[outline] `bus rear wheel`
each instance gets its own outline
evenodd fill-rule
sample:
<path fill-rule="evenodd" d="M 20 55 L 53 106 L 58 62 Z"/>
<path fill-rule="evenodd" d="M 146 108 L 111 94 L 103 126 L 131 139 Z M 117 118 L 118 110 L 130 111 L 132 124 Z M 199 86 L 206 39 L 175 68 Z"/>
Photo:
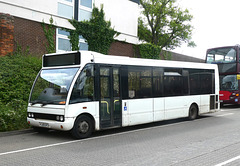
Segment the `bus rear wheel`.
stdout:
<path fill-rule="evenodd" d="M 188 115 L 189 120 L 193 120 L 197 118 L 198 116 L 198 110 L 197 105 L 193 104 L 192 104 L 189 109 L 189 117 Z"/>
<path fill-rule="evenodd" d="M 92 119 L 87 116 L 83 115 L 79 117 L 78 117 L 75 122 L 73 129 L 72 128 L 71 133 L 75 138 L 80 139 L 89 137 L 92 134 L 93 130 L 93 124 Z"/>

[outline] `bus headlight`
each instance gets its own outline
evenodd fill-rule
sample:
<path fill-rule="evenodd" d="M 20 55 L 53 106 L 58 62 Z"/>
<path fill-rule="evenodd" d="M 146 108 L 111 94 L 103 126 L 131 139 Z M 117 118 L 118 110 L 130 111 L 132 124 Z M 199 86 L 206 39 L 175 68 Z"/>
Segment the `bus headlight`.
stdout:
<path fill-rule="evenodd" d="M 32 113 L 28 113 L 28 117 L 30 118 L 34 118 L 34 114 Z"/>
<path fill-rule="evenodd" d="M 59 121 L 63 122 L 64 120 L 64 116 L 62 115 L 57 115 L 56 118 L 57 121 Z"/>
<path fill-rule="evenodd" d="M 60 121 L 63 122 L 64 121 L 64 117 L 62 116 L 60 116 Z"/>

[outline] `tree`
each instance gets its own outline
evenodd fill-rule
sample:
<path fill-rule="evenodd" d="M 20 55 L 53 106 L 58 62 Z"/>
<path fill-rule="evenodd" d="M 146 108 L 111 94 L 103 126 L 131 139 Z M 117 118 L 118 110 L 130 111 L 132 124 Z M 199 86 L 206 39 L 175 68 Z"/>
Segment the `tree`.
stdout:
<path fill-rule="evenodd" d="M 139 23 L 138 28 L 138 33 L 139 39 L 153 44 L 159 46 L 160 48 L 173 49 L 180 46 L 184 42 L 188 43 L 189 46 L 195 46 L 195 43 L 191 39 L 192 32 L 193 28 L 190 24 L 193 17 L 194 16 L 190 15 L 188 10 L 183 10 L 176 6 L 175 5 L 176 0 L 140 0 L 140 3 L 143 9 L 142 14 L 143 12 L 143 17 L 140 17 L 138 23 Z"/>
<path fill-rule="evenodd" d="M 80 35 L 84 37 L 89 46 L 88 50 L 92 51 L 101 52 L 99 53 L 107 54 L 111 44 L 114 40 L 114 36 L 120 34 L 112 28 L 111 27 L 111 22 L 104 19 L 105 15 L 103 10 L 103 6 L 102 5 L 100 11 L 98 8 L 94 7 L 92 13 L 92 18 L 88 21 L 83 21 L 79 22 L 73 19 L 74 20 L 69 20 L 72 25 L 76 28 L 76 33 L 73 34 L 78 38 L 79 34 Z M 72 39 L 72 41 L 78 41 L 73 39 Z M 77 33 L 78 35 L 75 34 Z"/>

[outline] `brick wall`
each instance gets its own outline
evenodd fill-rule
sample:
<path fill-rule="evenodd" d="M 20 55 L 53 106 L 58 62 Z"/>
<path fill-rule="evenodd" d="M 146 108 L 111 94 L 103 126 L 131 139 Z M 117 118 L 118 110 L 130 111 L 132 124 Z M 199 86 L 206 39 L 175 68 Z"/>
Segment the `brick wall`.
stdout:
<path fill-rule="evenodd" d="M 116 41 L 112 43 L 108 53 L 109 55 L 113 55 L 124 56 L 134 57 L 134 46 L 131 44 L 119 41 Z"/>
<path fill-rule="evenodd" d="M 13 33 L 14 35 L 14 18 L 8 14 L 6 14 L 0 13 L 0 56 L 4 56 L 8 54 L 13 52 L 14 44 L 13 39 L 14 41 Z"/>
<path fill-rule="evenodd" d="M 43 27 L 42 29 L 41 23 L 16 17 L 15 16 L 14 25 L 14 50 L 16 50 L 18 45 L 19 46 L 23 49 L 21 50 L 25 50 L 29 48 L 29 53 L 33 55 L 38 55 L 40 56 L 46 53 L 47 53 L 45 45 L 46 42 L 47 44 L 47 40 L 44 34 Z"/>

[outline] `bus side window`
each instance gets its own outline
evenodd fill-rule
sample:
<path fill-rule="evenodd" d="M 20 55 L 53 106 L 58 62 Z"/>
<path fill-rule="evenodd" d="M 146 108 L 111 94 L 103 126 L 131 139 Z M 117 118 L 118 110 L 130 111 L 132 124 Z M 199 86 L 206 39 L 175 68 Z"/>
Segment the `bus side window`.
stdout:
<path fill-rule="evenodd" d="M 191 69 L 189 74 L 190 86 L 190 93 L 191 95 L 202 94 L 210 94 L 215 93 L 215 89 L 214 72 L 213 70 L 203 70 Z"/>
<path fill-rule="evenodd" d="M 153 96 L 156 97 L 162 97 L 163 95 L 163 72 L 164 74 L 163 68 L 154 68 L 153 71 Z"/>
<path fill-rule="evenodd" d="M 164 82 L 163 80 L 164 86 L 164 95 L 167 96 L 178 96 L 185 95 L 184 92 L 183 78 L 182 73 L 182 69 L 174 68 L 165 68 L 164 73 Z"/>
<path fill-rule="evenodd" d="M 129 67 L 128 70 L 128 94 L 130 99 L 133 98 L 148 98 L 152 97 L 152 72 L 151 68 L 145 67 L 138 67 L 134 66 L 136 67 Z"/>
<path fill-rule="evenodd" d="M 83 70 L 82 70 L 75 83 L 74 86 L 71 96 L 70 100 L 70 104 L 82 102 L 86 102 L 93 101 L 94 99 L 94 69 L 93 65 L 86 65 Z"/>

